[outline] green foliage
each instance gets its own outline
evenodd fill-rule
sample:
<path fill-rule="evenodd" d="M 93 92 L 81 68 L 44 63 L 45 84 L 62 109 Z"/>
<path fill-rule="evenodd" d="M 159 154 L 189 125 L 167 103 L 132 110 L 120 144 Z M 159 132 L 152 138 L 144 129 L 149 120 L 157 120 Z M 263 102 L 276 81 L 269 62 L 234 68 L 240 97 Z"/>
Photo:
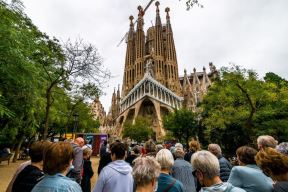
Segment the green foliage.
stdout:
<path fill-rule="evenodd" d="M 205 129 L 205 137 L 210 142 L 219 143 L 223 148 L 225 150 L 231 153 L 235 152 L 236 148 L 242 145 L 253 144 L 258 136 L 264 134 L 269 134 L 281 140 L 288 137 L 288 121 L 287 117 L 288 115 L 288 91 L 287 86 L 279 86 L 279 80 L 284 81 L 282 78 L 275 78 L 274 74 L 272 79 L 270 74 L 264 78 L 266 82 L 259 79 L 257 74 L 250 70 L 243 69 L 238 66 L 235 66 L 230 68 L 222 68 L 221 73 L 221 78 L 215 81 L 209 89 L 207 94 L 205 95 L 201 106 L 203 111 L 202 116 Z"/>
<path fill-rule="evenodd" d="M 38 29 L 23 12 L 23 6 L 22 2 L 17 0 L 13 1 L 9 4 L 2 0 L 0 0 L 0 90 L 0 143 L 20 144 L 23 139 L 32 139 L 38 132 L 44 133 L 44 127 L 48 128 L 47 132 L 49 137 L 59 133 L 62 134 L 73 129 L 74 124 L 72 114 L 76 112 L 79 114 L 78 130 L 85 132 L 95 132 L 99 125 L 99 121 L 93 120 L 90 109 L 86 101 L 90 98 L 101 94 L 100 86 L 103 82 L 100 78 L 109 79 L 109 72 L 103 69 L 102 60 L 94 46 L 90 44 L 86 44 L 81 42 L 60 44 L 56 37 L 52 39 Z M 81 83 L 78 77 L 82 77 L 83 81 Z"/>
<path fill-rule="evenodd" d="M 137 117 L 134 124 L 131 122 L 125 122 L 124 127 L 123 136 L 124 138 L 127 137 L 136 141 L 139 142 L 145 141 L 152 137 L 153 131 L 151 127 L 152 124 L 151 123 L 149 119 L 142 117 Z"/>
<path fill-rule="evenodd" d="M 174 113 L 170 113 L 166 116 L 164 118 L 164 128 L 172 133 L 172 135 L 176 138 L 181 142 L 185 142 L 188 147 L 189 138 L 197 136 L 199 125 L 198 127 L 197 115 L 191 111 L 190 111 L 186 109 L 178 109 L 180 110 L 175 110 L 175 112 Z"/>

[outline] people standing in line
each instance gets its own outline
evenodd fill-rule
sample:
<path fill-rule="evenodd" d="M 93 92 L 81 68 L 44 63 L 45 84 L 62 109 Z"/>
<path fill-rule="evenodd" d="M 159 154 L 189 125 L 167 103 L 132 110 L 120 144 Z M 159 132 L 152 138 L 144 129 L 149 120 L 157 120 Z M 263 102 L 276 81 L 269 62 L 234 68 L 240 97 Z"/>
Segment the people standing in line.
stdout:
<path fill-rule="evenodd" d="M 134 146 L 129 155 L 128 154 L 125 160 L 126 162 L 130 164 L 131 167 L 133 162 L 137 157 L 141 156 L 140 155 L 140 150 L 138 145 Z"/>
<path fill-rule="evenodd" d="M 144 146 L 145 150 L 145 156 L 150 156 L 155 157 L 156 155 L 156 145 L 152 139 L 151 139 L 147 141 L 146 141 Z"/>
<path fill-rule="evenodd" d="M 189 149 L 187 153 L 185 154 L 184 159 L 185 160 L 190 163 L 191 161 L 191 156 L 196 152 L 200 150 L 201 150 L 201 146 L 199 142 L 198 141 L 193 139 L 189 144 Z"/>
<path fill-rule="evenodd" d="M 104 140 L 103 144 L 101 145 L 99 155 L 100 153 L 100 158 L 101 158 L 108 152 L 107 145 L 107 140 Z"/>
<path fill-rule="evenodd" d="M 273 186 L 274 187 L 273 191 L 276 192 L 287 192 L 288 190 L 288 156 L 284 155 L 285 154 L 280 153 L 274 149 L 268 147 L 258 152 L 255 158 L 257 164 L 262 170 L 265 174 L 269 176 L 273 179 L 275 183 Z"/>
<path fill-rule="evenodd" d="M 183 184 L 178 180 L 174 178 L 170 175 L 170 172 L 174 163 L 174 159 L 172 153 L 167 149 L 161 149 L 156 155 L 156 159 L 160 165 L 161 166 L 161 170 L 160 174 L 158 178 L 158 185 L 157 192 L 168 192 L 166 191 L 175 192 L 183 192 Z"/>
<path fill-rule="evenodd" d="M 130 165 L 126 162 L 124 161 L 126 153 L 126 148 L 124 143 L 118 142 L 114 142 L 111 146 L 111 156 L 112 162 L 103 168 L 100 174 L 96 184 L 93 190 L 93 192 L 126 192 L 132 192 L 133 190 L 133 184 L 132 169 Z"/>
<path fill-rule="evenodd" d="M 236 152 L 237 157 L 239 165 L 240 166 L 234 166 L 232 169 L 228 182 L 232 184 L 233 186 L 240 187 L 248 192 L 259 192 L 257 191 L 266 192 L 272 192 L 273 187 L 272 186 L 272 180 L 271 178 L 266 176 L 262 171 L 256 164 L 255 157 L 257 153 L 257 151 L 253 148 L 247 146 L 243 146 L 239 148 L 238 148 Z"/>
<path fill-rule="evenodd" d="M 171 172 L 173 177 L 183 183 L 183 191 L 186 192 L 196 192 L 196 187 L 193 174 L 192 173 L 193 169 L 191 164 L 184 160 L 184 155 L 183 146 L 178 146 L 180 147 L 176 147 L 176 151 L 174 153 L 174 158 L 176 159 L 172 167 L 172 171 Z"/>
<path fill-rule="evenodd" d="M 102 169 L 106 166 L 111 162 L 112 162 L 111 155 L 111 148 L 113 144 L 114 143 L 112 143 L 109 148 L 107 152 L 104 154 L 102 154 L 102 158 L 100 154 L 100 158 L 97 172 L 98 174 L 99 176 L 100 174 Z"/>
<path fill-rule="evenodd" d="M 45 174 L 44 178 L 40 182 L 36 184 L 32 191 L 33 192 L 60 192 L 58 191 L 65 192 L 82 192 L 80 185 L 72 179 L 65 176 L 72 164 L 73 156 L 73 149 L 70 143 L 64 142 L 58 142 L 50 145 L 47 148 L 44 152 L 43 163 L 43 170 Z"/>
<path fill-rule="evenodd" d="M 220 178 L 220 169 L 219 162 L 215 155 L 208 151 L 203 150 L 194 153 L 191 159 L 191 163 L 194 169 L 193 173 L 197 178 L 200 184 L 202 185 L 201 192 L 210 192 L 214 191 L 221 192 L 244 192 L 246 191 L 240 188 L 236 187 L 235 187 L 231 184 L 227 182 L 223 182 Z"/>
<path fill-rule="evenodd" d="M 73 161 L 72 163 L 73 167 L 69 172 L 67 175 L 67 177 L 75 179 L 76 182 L 80 184 L 81 184 L 82 177 L 81 175 L 81 171 L 83 167 L 83 152 L 82 147 L 83 147 L 85 143 L 83 138 L 81 137 L 77 137 L 71 144 L 71 145 L 73 149 L 74 156 Z"/>
<path fill-rule="evenodd" d="M 88 147 L 86 147 L 83 151 L 83 161 L 84 159 L 83 167 L 83 172 L 82 176 L 81 187 L 83 192 L 91 192 L 91 179 L 94 173 L 92 168 L 92 164 L 90 160 L 90 157 L 92 153 L 92 149 Z"/>
<path fill-rule="evenodd" d="M 208 147 L 208 151 L 209 151 L 217 157 L 219 162 L 220 168 L 220 179 L 224 182 L 226 182 L 228 180 L 232 167 L 231 163 L 224 157 L 223 157 L 221 148 L 220 147 L 218 144 L 209 144 Z"/>
<path fill-rule="evenodd" d="M 35 142 L 31 144 L 29 152 L 29 155 L 31 159 L 31 164 L 26 166 L 18 175 L 15 180 L 12 187 L 12 192 L 31 192 L 31 191 L 36 184 L 43 179 L 44 175 L 43 168 L 43 152 L 48 146 L 52 144 L 51 142 L 47 141 L 38 141 L 40 142 Z"/>
<path fill-rule="evenodd" d="M 275 138 L 269 135 L 262 135 L 257 138 L 257 142 L 258 148 L 259 150 L 267 147 L 275 148 L 277 146 L 278 142 L 278 141 L 274 139 Z"/>
<path fill-rule="evenodd" d="M 160 173 L 161 168 L 159 164 L 155 159 L 154 157 L 147 156 L 145 157 L 139 157 L 135 159 L 132 174 L 135 182 L 134 182 L 136 186 L 136 192 L 153 192 L 157 190 L 157 179 Z"/>

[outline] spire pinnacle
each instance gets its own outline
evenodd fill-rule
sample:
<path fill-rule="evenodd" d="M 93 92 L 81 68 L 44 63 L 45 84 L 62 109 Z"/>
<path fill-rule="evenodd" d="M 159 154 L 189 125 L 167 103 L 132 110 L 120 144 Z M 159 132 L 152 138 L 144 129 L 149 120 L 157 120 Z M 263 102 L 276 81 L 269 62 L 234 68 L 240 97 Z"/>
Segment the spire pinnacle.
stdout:
<path fill-rule="evenodd" d="M 134 17 L 131 15 L 129 16 L 130 24 L 131 27 L 134 25 L 133 22 Z"/>
<path fill-rule="evenodd" d="M 170 8 L 168 6 L 165 10 L 166 14 L 166 18 L 167 20 L 170 19 L 169 12 L 170 12 Z"/>
<path fill-rule="evenodd" d="M 159 5 L 160 5 L 159 1 L 156 1 L 155 4 L 156 8 L 156 12 L 159 13 Z"/>
<path fill-rule="evenodd" d="M 143 16 L 144 14 L 144 12 L 142 6 L 139 5 L 137 8 L 139 12 L 138 15 L 139 16 Z"/>

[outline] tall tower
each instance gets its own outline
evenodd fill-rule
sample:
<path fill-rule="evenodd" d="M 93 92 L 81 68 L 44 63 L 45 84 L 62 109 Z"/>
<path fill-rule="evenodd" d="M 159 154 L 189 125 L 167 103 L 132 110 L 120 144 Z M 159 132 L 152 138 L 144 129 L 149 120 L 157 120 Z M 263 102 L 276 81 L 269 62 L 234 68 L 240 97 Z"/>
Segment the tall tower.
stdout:
<path fill-rule="evenodd" d="M 133 75 L 132 76 L 134 75 L 134 85 L 133 83 L 131 90 L 135 84 L 136 84 L 143 78 L 144 74 L 144 64 L 145 46 L 145 36 L 143 28 L 144 24 L 144 18 L 143 20 L 144 12 L 141 6 L 138 6 L 139 13 L 138 14 L 138 19 L 136 32 L 135 39 L 135 50 L 136 54 L 135 59 L 135 71 Z"/>
<path fill-rule="evenodd" d="M 154 53 L 155 54 L 153 60 L 154 58 L 154 69 L 155 79 L 157 80 L 164 85 L 165 85 L 165 80 L 164 61 L 165 63 L 164 56 L 164 52 L 163 31 L 160 15 L 159 7 L 160 3 L 158 1 L 155 3 L 156 7 L 156 18 L 154 32 L 155 30 L 154 37 L 154 41 L 153 45 Z"/>
<path fill-rule="evenodd" d="M 130 21 L 130 28 L 128 33 L 128 37 L 126 53 L 125 64 L 123 79 L 122 90 L 122 97 L 126 95 L 131 89 L 131 88 L 134 83 L 134 77 L 135 69 L 134 71 L 135 53 L 135 48 L 134 50 L 135 44 L 135 34 L 133 21 L 134 17 L 132 15 L 129 17 Z"/>
<path fill-rule="evenodd" d="M 166 30 L 165 34 L 166 38 L 165 60 L 165 64 L 164 67 L 166 80 L 165 85 L 167 88 L 179 95 L 180 95 L 180 87 L 178 71 L 178 65 L 177 61 L 175 45 L 173 35 L 172 29 L 170 21 L 170 17 L 169 13 L 170 9 L 168 6 L 165 10 L 166 14 Z"/>

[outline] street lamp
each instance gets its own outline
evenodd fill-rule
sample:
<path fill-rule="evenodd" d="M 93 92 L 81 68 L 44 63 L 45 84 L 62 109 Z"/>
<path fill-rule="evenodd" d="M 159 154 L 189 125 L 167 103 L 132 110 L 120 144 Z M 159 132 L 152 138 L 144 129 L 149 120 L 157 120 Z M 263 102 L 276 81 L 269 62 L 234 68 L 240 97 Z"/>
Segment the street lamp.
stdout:
<path fill-rule="evenodd" d="M 72 139 L 73 138 L 74 140 L 74 135 L 76 138 L 75 132 L 76 134 L 77 129 L 78 117 L 79 117 L 78 113 L 73 113 L 74 129 L 73 127 Z"/>

